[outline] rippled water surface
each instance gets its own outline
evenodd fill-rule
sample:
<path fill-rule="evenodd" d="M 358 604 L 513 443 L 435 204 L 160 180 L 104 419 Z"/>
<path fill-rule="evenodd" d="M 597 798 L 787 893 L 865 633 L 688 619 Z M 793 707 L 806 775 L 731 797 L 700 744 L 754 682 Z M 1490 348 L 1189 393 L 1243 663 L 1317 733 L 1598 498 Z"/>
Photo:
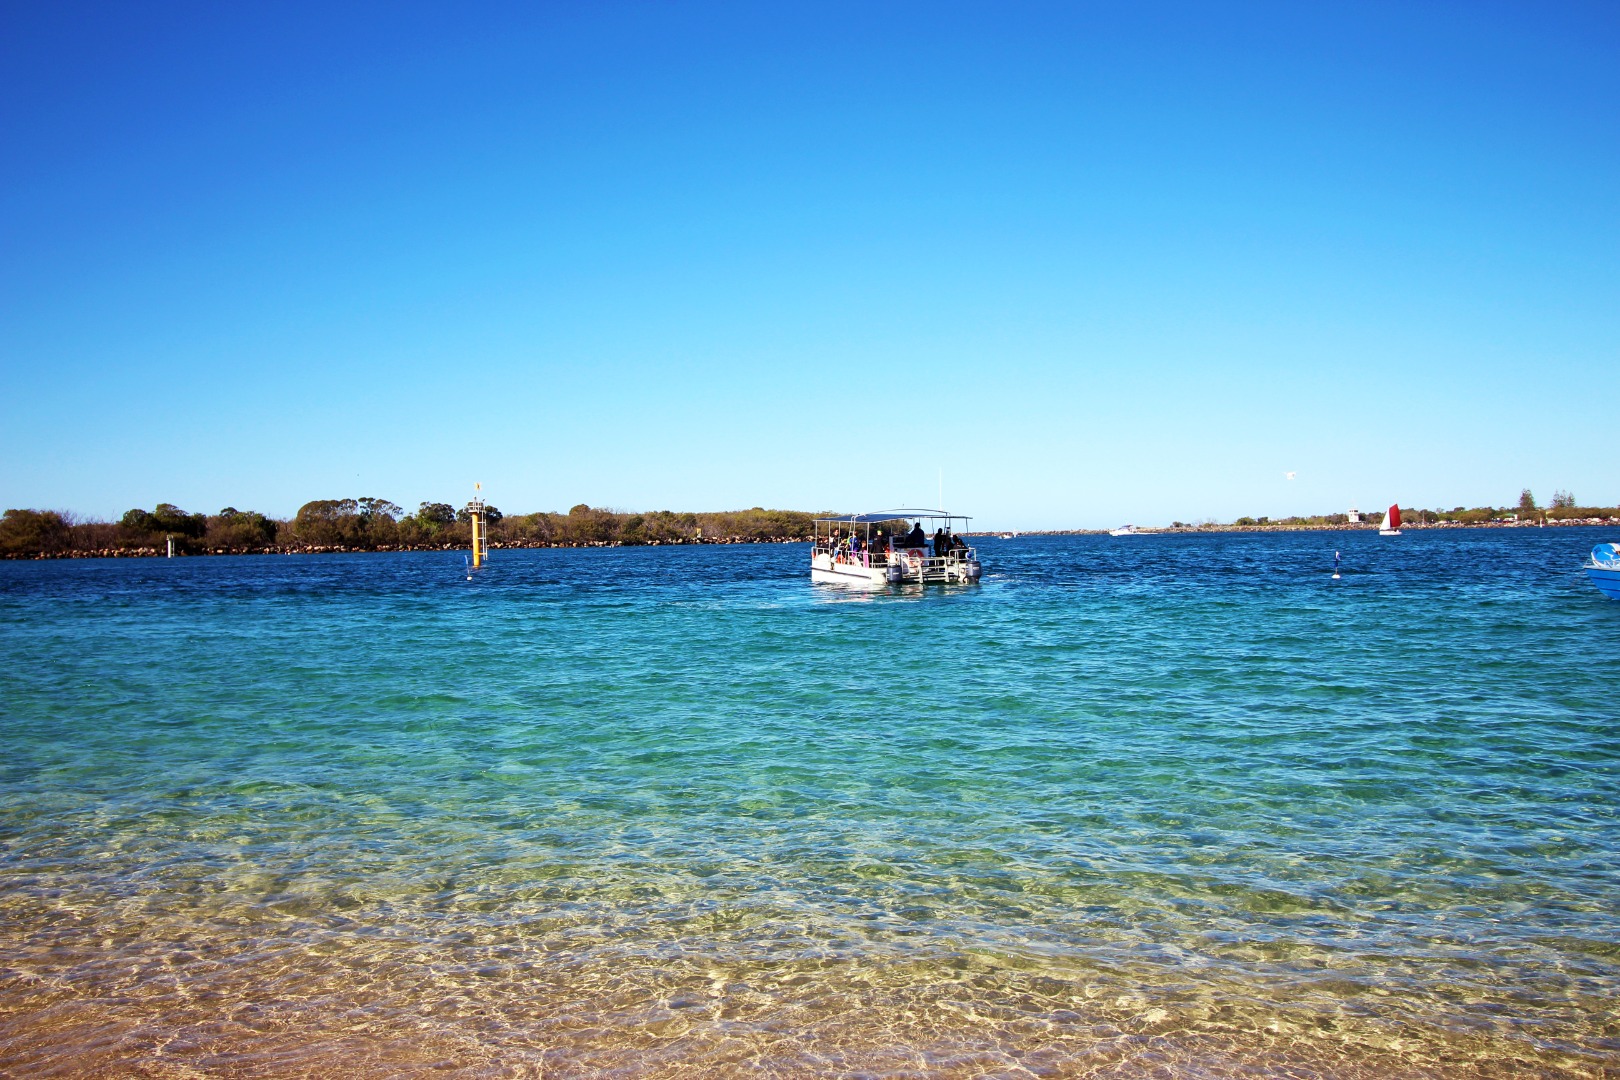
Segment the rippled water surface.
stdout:
<path fill-rule="evenodd" d="M 500 553 L 469 583 L 459 553 L 0 564 L 0 1072 L 11 1075 L 432 1076 L 1620 1076 L 1620 610 L 1580 577 L 1580 556 L 1607 530 L 1527 530 L 983 540 L 983 585 L 863 595 L 808 583 L 805 545 Z"/>

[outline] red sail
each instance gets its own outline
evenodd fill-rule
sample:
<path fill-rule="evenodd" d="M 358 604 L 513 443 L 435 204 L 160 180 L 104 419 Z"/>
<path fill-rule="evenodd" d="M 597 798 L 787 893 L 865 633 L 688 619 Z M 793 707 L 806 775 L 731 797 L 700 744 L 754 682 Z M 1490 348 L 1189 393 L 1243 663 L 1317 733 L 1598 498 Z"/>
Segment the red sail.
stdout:
<path fill-rule="evenodd" d="M 1397 504 L 1392 504 L 1389 508 L 1385 524 L 1385 528 L 1397 530 L 1401 527 L 1401 520 L 1400 509 Z"/>

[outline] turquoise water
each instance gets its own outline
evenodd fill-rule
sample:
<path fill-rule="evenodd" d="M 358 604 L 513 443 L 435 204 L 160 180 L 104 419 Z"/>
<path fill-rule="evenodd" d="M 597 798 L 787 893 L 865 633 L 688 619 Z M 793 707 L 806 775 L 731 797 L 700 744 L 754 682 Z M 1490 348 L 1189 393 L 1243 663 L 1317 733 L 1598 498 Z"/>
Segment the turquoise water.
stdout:
<path fill-rule="evenodd" d="M 869 1076 L 1614 1076 L 1620 1069 L 1620 703 L 1620 611 L 1580 575 L 1581 556 L 1610 530 L 1422 530 L 1392 541 L 1361 533 L 983 540 L 984 585 L 862 595 L 808 583 L 806 545 L 502 552 L 470 583 L 457 553 L 0 564 L 0 1072 L 68 1075 Z"/>

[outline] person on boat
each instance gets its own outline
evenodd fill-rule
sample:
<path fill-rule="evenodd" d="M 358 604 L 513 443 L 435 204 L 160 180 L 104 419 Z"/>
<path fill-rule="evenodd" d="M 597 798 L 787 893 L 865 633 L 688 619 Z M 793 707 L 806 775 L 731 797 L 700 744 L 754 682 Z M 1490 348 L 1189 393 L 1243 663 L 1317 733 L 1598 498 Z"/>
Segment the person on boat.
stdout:
<path fill-rule="evenodd" d="M 885 559 L 893 553 L 895 544 L 893 533 L 887 533 L 880 527 L 876 532 L 871 550 L 884 553 Z"/>
<path fill-rule="evenodd" d="M 937 529 L 933 537 L 933 553 L 937 556 L 943 556 L 948 549 L 948 542 L 944 529 Z"/>
<path fill-rule="evenodd" d="M 907 538 L 905 546 L 909 548 L 924 548 L 927 542 L 926 535 L 923 530 L 922 524 L 919 520 L 914 526 Z"/>

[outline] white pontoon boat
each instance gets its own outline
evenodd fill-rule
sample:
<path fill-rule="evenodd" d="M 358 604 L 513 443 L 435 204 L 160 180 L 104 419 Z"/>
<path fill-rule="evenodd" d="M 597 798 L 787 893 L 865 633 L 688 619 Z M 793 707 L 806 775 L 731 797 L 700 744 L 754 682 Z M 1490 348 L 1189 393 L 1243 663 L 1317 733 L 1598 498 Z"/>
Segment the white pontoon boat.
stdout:
<path fill-rule="evenodd" d="M 871 513 L 822 518 L 815 520 L 811 575 L 815 582 L 877 587 L 893 584 L 972 583 L 980 579 L 981 569 L 976 551 L 955 533 L 957 522 L 965 528 L 970 518 L 940 510 L 898 509 Z"/>

